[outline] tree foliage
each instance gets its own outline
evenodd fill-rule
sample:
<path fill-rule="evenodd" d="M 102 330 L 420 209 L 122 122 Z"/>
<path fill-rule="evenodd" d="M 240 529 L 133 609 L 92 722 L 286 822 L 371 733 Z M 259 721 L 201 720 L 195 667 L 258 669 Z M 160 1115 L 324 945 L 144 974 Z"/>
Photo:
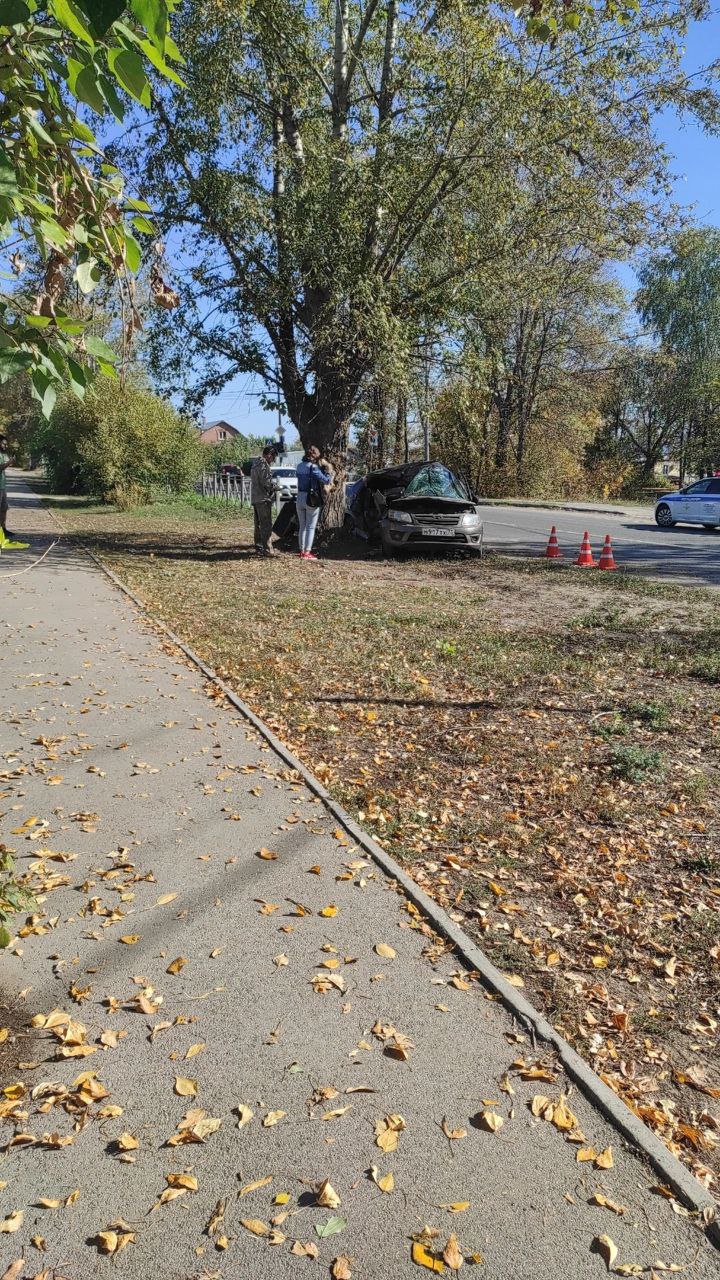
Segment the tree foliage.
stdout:
<path fill-rule="evenodd" d="M 0 382 L 26 369 L 30 374 L 33 392 L 46 414 L 52 409 L 59 385 L 67 383 L 82 396 L 92 366 L 112 377 L 117 354 L 103 340 L 86 331 L 83 323 L 62 304 L 71 282 L 82 295 L 89 295 L 104 276 L 114 279 L 120 288 L 125 338 L 141 323 L 134 301 L 132 278 L 141 261 L 140 237 L 154 233 L 147 203 L 127 195 L 120 170 L 106 162 L 87 118 L 109 114 L 122 122 L 128 99 L 150 106 L 149 67 L 180 85 L 179 77 L 166 60 L 181 57 L 168 29 L 174 0 L 129 0 L 95 0 L 4 0 L 0 8 L 0 126 L 0 222 L 7 279 L 18 281 L 30 254 L 40 255 L 40 284 L 34 296 L 18 285 L 0 294 Z M 165 305 L 173 299 L 158 274 L 154 290 Z"/>
<path fill-rule="evenodd" d="M 186 307 L 173 362 L 167 358 L 173 335 L 161 327 L 156 334 L 158 362 L 173 381 L 192 366 L 197 400 L 240 372 L 253 373 L 279 391 L 305 444 L 313 439 L 328 451 L 343 447 L 353 411 L 373 378 L 390 388 L 402 385 L 411 352 L 423 334 L 448 333 L 471 299 L 514 284 L 513 264 L 521 248 L 547 255 L 561 227 L 563 241 L 606 261 L 627 255 L 644 239 L 667 194 L 666 163 L 649 125 L 652 109 L 671 102 L 713 121 L 716 105 L 712 89 L 692 83 L 680 67 L 680 43 L 689 15 L 699 11 L 685 0 L 653 0 L 638 10 L 590 9 L 577 36 L 574 17 L 560 38 L 535 26 L 540 44 L 510 12 L 452 1 L 436 8 L 387 0 L 298 5 L 285 1 L 187 0 L 180 13 L 177 38 L 187 59 L 186 88 L 166 86 L 158 92 L 158 123 L 144 157 L 144 177 L 167 226 L 175 228 L 187 267 L 179 287 Z"/>
<path fill-rule="evenodd" d="M 93 383 L 82 401 L 67 391 L 61 394 L 49 420 L 41 419 L 37 424 L 33 445 L 44 459 L 51 488 L 59 493 L 85 493 L 125 505 L 133 505 L 150 500 L 157 492 L 180 492 L 190 487 L 202 467 L 203 451 L 196 427 L 182 416 L 166 401 L 154 394 L 131 384 L 119 387 L 116 381 L 100 375 Z"/>

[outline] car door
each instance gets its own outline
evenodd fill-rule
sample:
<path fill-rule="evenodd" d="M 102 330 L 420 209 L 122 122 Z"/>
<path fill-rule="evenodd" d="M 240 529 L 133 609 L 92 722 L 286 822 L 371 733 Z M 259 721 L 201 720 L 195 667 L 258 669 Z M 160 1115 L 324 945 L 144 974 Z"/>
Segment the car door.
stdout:
<path fill-rule="evenodd" d="M 710 480 L 704 496 L 704 523 L 709 523 L 720 525 L 720 477 L 716 477 Z"/>
<path fill-rule="evenodd" d="M 691 485 L 682 490 L 679 497 L 673 505 L 673 514 L 677 520 L 692 523 L 705 523 L 705 494 L 710 482 L 707 478 Z"/>

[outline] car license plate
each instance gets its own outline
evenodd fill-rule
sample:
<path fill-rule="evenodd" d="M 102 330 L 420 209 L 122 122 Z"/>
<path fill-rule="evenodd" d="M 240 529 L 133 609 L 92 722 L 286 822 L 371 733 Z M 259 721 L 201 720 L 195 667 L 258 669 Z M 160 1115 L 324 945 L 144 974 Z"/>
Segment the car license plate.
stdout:
<path fill-rule="evenodd" d="M 451 529 L 439 528 L 422 527 L 421 531 L 423 537 L 448 537 L 452 538 L 455 532 Z"/>

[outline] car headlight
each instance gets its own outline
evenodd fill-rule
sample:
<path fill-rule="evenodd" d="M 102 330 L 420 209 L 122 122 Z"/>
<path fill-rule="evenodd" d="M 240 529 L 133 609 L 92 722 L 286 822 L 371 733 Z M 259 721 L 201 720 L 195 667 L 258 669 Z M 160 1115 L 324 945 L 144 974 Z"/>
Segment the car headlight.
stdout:
<path fill-rule="evenodd" d="M 412 517 L 409 512 L 400 510 L 391 510 L 389 513 L 389 517 L 393 522 L 408 523 L 412 523 Z"/>
<path fill-rule="evenodd" d="M 460 527 L 475 527 L 481 523 L 481 518 L 477 512 L 465 512 L 460 515 L 459 524 Z"/>

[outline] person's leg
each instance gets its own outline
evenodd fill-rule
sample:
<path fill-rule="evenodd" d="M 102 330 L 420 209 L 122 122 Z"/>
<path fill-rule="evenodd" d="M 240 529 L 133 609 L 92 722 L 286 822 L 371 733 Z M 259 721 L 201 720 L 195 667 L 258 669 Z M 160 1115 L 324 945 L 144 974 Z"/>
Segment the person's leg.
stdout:
<path fill-rule="evenodd" d="M 265 554 L 272 554 L 272 550 L 270 541 L 272 530 L 272 502 L 268 501 L 261 504 L 259 510 L 260 536 L 260 543 L 262 550 Z"/>
<path fill-rule="evenodd" d="M 0 492 L 0 527 L 3 533 L 6 533 L 7 520 L 8 502 L 7 493 L 5 489 Z"/>
<path fill-rule="evenodd" d="M 301 554 L 306 550 L 305 546 L 307 515 L 308 509 L 304 500 L 304 495 L 296 500 L 296 507 L 298 519 L 298 547 Z"/>
<path fill-rule="evenodd" d="M 306 534 L 305 539 L 306 543 L 305 550 L 312 553 L 313 543 L 320 513 L 320 508 L 307 508 L 307 515 Z"/>

